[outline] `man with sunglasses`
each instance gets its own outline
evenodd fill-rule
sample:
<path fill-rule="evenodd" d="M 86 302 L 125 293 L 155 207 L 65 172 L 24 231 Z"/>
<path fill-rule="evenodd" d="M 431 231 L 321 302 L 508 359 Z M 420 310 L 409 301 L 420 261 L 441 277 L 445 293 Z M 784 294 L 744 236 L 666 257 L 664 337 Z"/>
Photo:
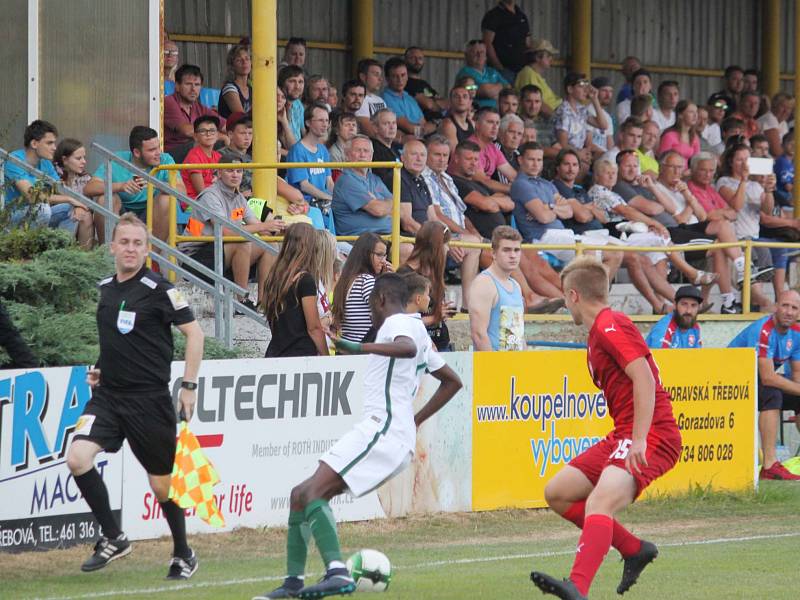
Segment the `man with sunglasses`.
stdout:
<path fill-rule="evenodd" d="M 721 125 L 729 109 L 728 105 L 727 98 L 718 93 L 710 95 L 707 102 L 708 118 L 708 123 L 701 133 L 701 136 L 707 143 L 712 148 L 717 145 L 722 141 L 721 134 Z"/>
<path fill-rule="evenodd" d="M 592 143 L 592 136 L 589 126 L 604 130 L 609 126 L 602 108 L 599 103 L 597 91 L 586 78 L 584 74 L 572 72 L 565 77 L 564 82 L 565 99 L 556 110 L 554 116 L 554 125 L 556 140 L 561 148 L 570 147 L 576 151 L 587 169 L 594 155 L 600 155 L 604 151 Z M 585 102 L 588 97 L 595 110 L 595 116 L 591 115 Z"/>

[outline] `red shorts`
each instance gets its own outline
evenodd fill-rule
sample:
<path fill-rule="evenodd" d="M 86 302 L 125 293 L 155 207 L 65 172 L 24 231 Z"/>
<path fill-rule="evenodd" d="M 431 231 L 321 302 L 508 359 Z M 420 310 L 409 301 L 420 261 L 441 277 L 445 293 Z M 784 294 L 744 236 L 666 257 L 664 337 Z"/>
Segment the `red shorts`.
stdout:
<path fill-rule="evenodd" d="M 641 473 L 634 470 L 632 474 L 637 485 L 636 498 L 653 481 L 673 468 L 679 459 L 682 445 L 679 429 L 673 428 L 666 430 L 652 430 L 648 436 L 646 455 L 648 466 L 641 468 Z M 570 461 L 569 465 L 581 471 L 596 486 L 603 470 L 610 465 L 625 469 L 625 461 L 630 443 L 630 433 L 614 430 L 605 438 Z"/>

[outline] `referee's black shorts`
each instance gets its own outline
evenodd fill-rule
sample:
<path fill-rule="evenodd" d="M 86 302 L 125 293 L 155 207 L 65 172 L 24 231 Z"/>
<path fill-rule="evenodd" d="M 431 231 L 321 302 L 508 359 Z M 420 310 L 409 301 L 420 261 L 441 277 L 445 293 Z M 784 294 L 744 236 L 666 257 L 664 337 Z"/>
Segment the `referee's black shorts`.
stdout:
<path fill-rule="evenodd" d="M 167 475 L 172 473 L 176 447 L 176 433 L 177 417 L 169 391 L 158 392 L 124 393 L 98 386 L 93 391 L 92 397 L 85 407 L 74 434 L 74 439 L 85 439 L 96 443 L 108 452 L 118 452 L 123 442 L 127 438 L 131 450 L 149 475 Z"/>

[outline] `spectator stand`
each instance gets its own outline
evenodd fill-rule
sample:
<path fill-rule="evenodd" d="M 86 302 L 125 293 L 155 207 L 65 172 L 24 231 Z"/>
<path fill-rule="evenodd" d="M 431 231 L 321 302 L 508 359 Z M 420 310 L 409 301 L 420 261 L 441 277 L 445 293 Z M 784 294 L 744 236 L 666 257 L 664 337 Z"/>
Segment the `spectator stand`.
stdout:
<path fill-rule="evenodd" d="M 215 313 L 215 336 L 232 348 L 232 324 L 234 295 L 247 292 L 242 288 L 160 240 L 151 236 L 150 243 L 152 247 L 149 253 L 148 261 L 156 261 L 164 270 L 168 268 L 213 297 L 220 310 Z M 108 207 L 60 185 L 60 181 L 54 179 L 23 161 L 12 156 L 3 149 L 0 149 L 0 190 L 4 189 L 4 163 L 8 161 L 41 180 L 47 181 L 59 187 L 59 192 L 81 202 L 92 210 L 104 216 L 108 234 L 106 239 L 110 241 L 113 228 L 120 216 Z M 167 193 L 182 195 L 133 165 L 119 158 L 112 152 L 96 144 L 92 146 L 104 157 L 107 172 L 111 172 L 111 162 L 115 161 L 144 179 L 149 184 Z M 175 262 L 179 258 L 184 263 L 210 280 L 211 284 Z M 107 178 L 105 198 L 111 198 L 111 178 Z M 250 316 L 261 323 L 266 323 L 261 315 L 254 313 Z M 0 204 L 4 199 L 3 193 Z"/>
<path fill-rule="evenodd" d="M 268 163 L 240 163 L 215 165 L 215 169 L 267 169 L 316 168 L 323 167 L 339 169 L 361 167 L 393 169 L 393 197 L 392 232 L 389 238 L 393 241 L 391 251 L 392 263 L 395 268 L 399 267 L 400 253 L 400 193 L 401 181 L 400 176 L 402 164 L 395 162 L 309 162 L 299 163 L 272 162 Z M 222 258 L 221 249 L 222 242 L 243 241 L 254 241 L 260 246 L 274 253 L 276 251 L 266 242 L 281 242 L 284 236 L 259 236 L 250 233 L 226 219 L 219 218 L 219 223 L 215 222 L 215 234 L 211 236 L 186 236 L 177 234 L 176 198 L 194 208 L 201 205 L 181 194 L 172 194 L 170 198 L 170 221 L 168 243 L 173 249 L 179 242 L 215 242 L 215 261 L 221 265 Z M 175 171 L 204 168 L 209 165 L 174 164 L 155 167 L 149 173 L 150 179 L 154 179 L 159 171 Z M 164 183 L 159 186 L 148 186 L 147 213 L 148 229 L 152 229 L 153 195 L 153 187 L 164 190 Z M 241 233 L 241 236 L 220 236 L 217 230 L 223 225 Z M 359 236 L 336 236 L 337 241 L 355 241 Z M 220 252 L 216 254 L 216 245 L 219 245 Z"/>

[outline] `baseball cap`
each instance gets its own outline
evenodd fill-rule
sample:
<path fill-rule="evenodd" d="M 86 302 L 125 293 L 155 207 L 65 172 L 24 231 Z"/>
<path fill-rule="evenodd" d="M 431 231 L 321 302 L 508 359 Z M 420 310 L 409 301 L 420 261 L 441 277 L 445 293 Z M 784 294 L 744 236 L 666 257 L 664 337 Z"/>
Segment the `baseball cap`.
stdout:
<path fill-rule="evenodd" d="M 559 54 L 559 50 L 554 47 L 551 42 L 545 39 L 535 40 L 533 47 L 529 50 L 532 52 L 545 51 L 549 53 L 554 55 Z"/>
<path fill-rule="evenodd" d="M 683 298 L 689 298 L 694 299 L 701 303 L 703 299 L 701 292 L 698 288 L 692 285 L 684 285 L 677 290 L 675 294 L 675 300 L 676 302 Z"/>
<path fill-rule="evenodd" d="M 591 81 L 593 88 L 600 89 L 606 87 L 613 87 L 613 86 L 609 78 L 604 76 L 600 76 L 595 78 Z"/>
<path fill-rule="evenodd" d="M 707 102 L 708 106 L 722 109 L 727 111 L 731 107 L 732 101 L 730 97 L 723 93 L 718 93 L 713 94 L 709 97 Z"/>

